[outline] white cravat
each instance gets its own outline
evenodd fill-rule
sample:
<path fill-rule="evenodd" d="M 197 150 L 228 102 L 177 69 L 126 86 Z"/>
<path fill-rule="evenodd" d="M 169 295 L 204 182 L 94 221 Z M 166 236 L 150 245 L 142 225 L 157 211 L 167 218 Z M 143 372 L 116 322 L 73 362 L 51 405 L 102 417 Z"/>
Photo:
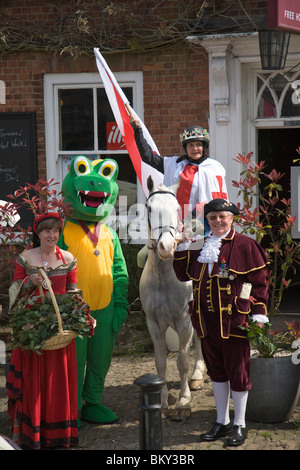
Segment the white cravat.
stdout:
<path fill-rule="evenodd" d="M 223 238 L 227 236 L 231 229 L 229 229 L 228 232 L 220 237 L 218 237 L 212 234 L 209 235 L 206 240 L 198 258 L 198 262 L 203 263 L 207 263 L 208 265 L 208 270 L 210 273 L 212 266 L 212 264 L 218 262 L 218 259 L 220 251 L 222 240 Z"/>
<path fill-rule="evenodd" d="M 201 263 L 208 263 L 208 272 L 211 273 L 212 264 L 218 262 L 218 259 L 222 242 L 222 238 L 226 237 L 230 231 L 230 229 L 227 233 L 220 237 L 216 237 L 215 235 L 211 234 L 208 236 L 204 244 L 197 261 Z M 268 322 L 268 317 L 264 315 L 257 314 L 252 316 L 252 320 L 262 323 Z"/>
<path fill-rule="evenodd" d="M 221 244 L 222 238 L 216 237 L 216 236 L 212 234 L 207 237 L 207 238 L 205 242 L 198 258 L 199 263 L 210 263 L 217 262 L 220 251 Z"/>

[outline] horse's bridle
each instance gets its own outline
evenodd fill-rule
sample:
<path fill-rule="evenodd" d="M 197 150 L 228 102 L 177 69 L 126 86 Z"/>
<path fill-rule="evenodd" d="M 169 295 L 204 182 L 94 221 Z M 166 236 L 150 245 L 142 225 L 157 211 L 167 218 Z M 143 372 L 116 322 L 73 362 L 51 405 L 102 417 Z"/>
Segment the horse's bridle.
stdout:
<path fill-rule="evenodd" d="M 150 232 L 150 240 L 155 242 L 158 243 L 164 232 L 169 232 L 174 239 L 176 234 L 177 229 L 178 228 L 171 225 L 160 225 L 152 229 L 150 219 L 150 213 L 148 205 L 147 205 L 150 198 L 155 195 L 158 194 L 169 194 L 176 198 L 176 196 L 173 192 L 169 191 L 163 191 L 159 190 L 150 194 L 148 198 L 146 203 L 146 207 L 148 211 L 147 213 L 149 230 Z M 152 238 L 152 231 L 154 230 L 158 230 L 160 229 L 161 230 L 157 239 L 156 238 Z M 174 233 L 171 232 L 173 231 Z"/>

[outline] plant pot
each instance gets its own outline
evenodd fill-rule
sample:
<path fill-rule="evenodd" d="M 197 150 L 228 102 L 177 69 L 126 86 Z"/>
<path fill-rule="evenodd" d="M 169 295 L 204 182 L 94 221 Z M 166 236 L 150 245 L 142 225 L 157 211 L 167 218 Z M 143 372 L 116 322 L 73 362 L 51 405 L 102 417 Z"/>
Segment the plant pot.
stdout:
<path fill-rule="evenodd" d="M 251 358 L 250 362 L 252 387 L 249 392 L 246 415 L 247 420 L 255 422 L 273 423 L 287 421 L 294 411 L 298 401 L 300 392 L 300 364 L 293 363 L 292 356 L 284 356 L 286 357 L 256 358 Z"/>

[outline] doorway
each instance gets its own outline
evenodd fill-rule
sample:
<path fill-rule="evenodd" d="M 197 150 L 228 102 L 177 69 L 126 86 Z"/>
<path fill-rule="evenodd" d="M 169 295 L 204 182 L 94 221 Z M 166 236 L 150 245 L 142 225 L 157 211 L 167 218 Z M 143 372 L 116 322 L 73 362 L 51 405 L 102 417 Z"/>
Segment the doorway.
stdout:
<path fill-rule="evenodd" d="M 290 167 L 298 164 L 293 162 L 300 157 L 296 150 L 300 145 L 300 128 L 286 128 L 276 129 L 258 129 L 258 161 L 264 160 L 266 166 L 264 172 L 269 173 L 273 169 L 284 173 L 284 177 L 279 181 L 283 188 L 282 198 L 290 199 Z M 300 282 L 300 271 L 298 268 L 295 273 L 290 273 L 293 285 L 284 291 L 283 298 L 280 308 L 280 313 L 290 314 L 299 312 L 300 302 L 299 294 Z"/>

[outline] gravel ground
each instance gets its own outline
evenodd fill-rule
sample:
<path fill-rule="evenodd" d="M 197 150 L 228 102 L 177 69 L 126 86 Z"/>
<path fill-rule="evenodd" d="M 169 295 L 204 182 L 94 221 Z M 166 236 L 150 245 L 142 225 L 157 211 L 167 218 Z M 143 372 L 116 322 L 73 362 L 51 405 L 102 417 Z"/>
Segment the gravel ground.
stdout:
<path fill-rule="evenodd" d="M 140 451 L 140 388 L 133 382 L 138 378 L 146 374 L 156 374 L 153 351 L 146 335 L 137 332 L 144 331 L 140 324 L 145 321 L 139 317 L 134 327 L 123 328 L 123 334 L 119 335 L 116 347 L 116 354 L 113 358 L 106 382 L 103 403 L 110 408 L 118 415 L 119 419 L 117 423 L 112 425 L 99 425 L 83 422 L 79 432 L 79 444 L 77 448 L 67 450 L 101 450 L 115 453 L 121 451 Z M 225 448 L 226 438 L 211 443 L 200 443 L 199 435 L 210 428 L 215 419 L 215 406 L 210 379 L 206 376 L 203 389 L 192 393 L 191 407 L 192 411 L 190 417 L 183 421 L 171 420 L 175 402 L 179 392 L 179 381 L 176 363 L 177 353 L 168 353 L 168 386 L 170 393 L 170 416 L 162 418 L 162 447 L 164 451 L 180 451 L 191 452 L 201 450 L 300 450 L 300 402 L 289 422 L 275 424 L 253 423 L 247 422 L 248 438 L 242 446 L 235 448 Z M 5 385 L 4 368 L 0 365 L 0 433 L 10 437 L 10 427 L 8 418 Z M 126 348 L 126 342 L 132 347 Z M 130 340 L 128 330 L 131 329 Z M 195 355 L 192 349 L 191 356 Z"/>
<path fill-rule="evenodd" d="M 110 407 L 117 413 L 119 420 L 117 424 L 101 426 L 83 422 L 79 432 L 80 443 L 76 450 L 132 451 L 141 450 L 139 440 L 139 411 L 140 391 L 138 386 L 134 384 L 134 380 L 145 374 L 155 374 L 155 367 L 152 353 L 138 357 L 134 356 L 114 357 L 107 379 L 103 403 Z M 163 449 L 171 451 L 220 450 L 235 450 L 234 448 L 225 448 L 225 439 L 221 439 L 212 443 L 201 443 L 199 439 L 200 433 L 206 431 L 215 420 L 215 410 L 211 382 L 207 377 L 203 389 L 192 393 L 192 412 L 190 417 L 184 421 L 174 421 L 170 417 L 162 419 L 162 439 Z M 248 423 L 249 434 L 245 444 L 235 449 L 237 450 L 300 450 L 300 407 L 298 406 L 294 414 L 289 422 L 274 424 Z M 10 428 L 6 409 L 5 378 L 1 371 L 0 380 L 0 433 L 10 436 Z M 176 367 L 176 354 L 170 353 L 168 358 L 169 366 L 169 377 L 168 384 L 173 400 L 178 395 L 179 385 Z M 171 405 L 171 414 L 175 406 Z"/>
<path fill-rule="evenodd" d="M 125 450 L 139 450 L 139 408 L 140 392 L 139 387 L 133 383 L 135 379 L 147 373 L 154 374 L 156 373 L 152 354 L 141 357 L 128 357 L 114 358 L 107 380 L 104 402 L 116 412 L 119 418 L 119 423 L 111 426 L 99 426 L 83 423 L 80 433 L 80 449 Z M 210 381 L 207 376 L 203 389 L 192 393 L 192 400 L 191 404 L 192 412 L 190 418 L 180 422 L 172 420 L 173 403 L 170 410 L 171 417 L 163 419 L 162 424 L 163 433 L 162 442 L 164 450 L 225 450 L 226 438 L 212 443 L 200 443 L 199 434 L 209 429 L 215 420 L 215 405 Z M 300 450 L 300 406 L 296 410 L 290 422 L 275 424 L 248 423 L 249 436 L 245 444 L 236 449 L 257 450 Z M 168 386 L 171 393 L 171 402 L 174 403 L 179 391 L 178 375 L 176 365 L 176 353 L 169 353 L 168 360 L 169 365 Z"/>

